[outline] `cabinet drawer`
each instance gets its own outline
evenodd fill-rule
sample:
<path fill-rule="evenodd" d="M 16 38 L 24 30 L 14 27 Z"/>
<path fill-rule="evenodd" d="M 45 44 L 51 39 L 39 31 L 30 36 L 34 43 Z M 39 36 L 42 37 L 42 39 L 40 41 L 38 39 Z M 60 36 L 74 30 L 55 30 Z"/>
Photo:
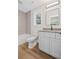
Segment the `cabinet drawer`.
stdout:
<path fill-rule="evenodd" d="M 55 33 L 45 32 L 41 32 L 39 33 L 41 37 L 53 38 L 55 38 Z"/>
<path fill-rule="evenodd" d="M 61 39 L 61 34 L 60 33 L 56 33 L 56 39 Z"/>
<path fill-rule="evenodd" d="M 51 38 L 55 38 L 55 33 L 48 33 L 48 36 L 46 37 Z"/>

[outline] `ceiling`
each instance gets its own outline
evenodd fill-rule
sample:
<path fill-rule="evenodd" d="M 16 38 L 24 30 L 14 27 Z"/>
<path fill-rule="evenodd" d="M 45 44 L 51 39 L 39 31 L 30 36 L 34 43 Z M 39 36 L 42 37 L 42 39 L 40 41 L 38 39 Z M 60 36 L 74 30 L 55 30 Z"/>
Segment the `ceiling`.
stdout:
<path fill-rule="evenodd" d="M 54 2 L 58 0 L 18 0 L 18 8 L 20 11 L 27 12 L 37 7 L 41 6 L 41 5 L 50 1 Z"/>

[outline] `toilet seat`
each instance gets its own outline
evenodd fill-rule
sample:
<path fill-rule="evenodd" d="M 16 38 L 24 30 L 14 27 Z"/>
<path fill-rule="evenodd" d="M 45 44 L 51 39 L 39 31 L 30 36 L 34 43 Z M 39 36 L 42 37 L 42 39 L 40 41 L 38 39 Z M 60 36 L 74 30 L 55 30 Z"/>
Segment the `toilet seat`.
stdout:
<path fill-rule="evenodd" d="M 29 42 L 31 42 L 37 39 L 37 37 L 35 36 L 32 36 L 28 37 L 26 41 Z"/>
<path fill-rule="evenodd" d="M 37 42 L 38 36 L 31 36 L 29 37 L 28 37 L 26 41 L 28 42 L 28 48 L 32 48 L 36 46 Z"/>

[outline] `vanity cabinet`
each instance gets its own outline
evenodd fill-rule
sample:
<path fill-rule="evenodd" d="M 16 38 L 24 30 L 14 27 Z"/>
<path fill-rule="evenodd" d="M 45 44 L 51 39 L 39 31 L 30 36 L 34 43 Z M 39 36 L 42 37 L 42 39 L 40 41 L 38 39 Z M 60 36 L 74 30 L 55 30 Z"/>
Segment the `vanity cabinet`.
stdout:
<path fill-rule="evenodd" d="M 44 52 L 48 54 L 57 58 L 57 59 L 61 59 L 61 39 L 60 41 L 61 37 L 61 34 L 58 32 L 39 32 L 39 49 Z"/>

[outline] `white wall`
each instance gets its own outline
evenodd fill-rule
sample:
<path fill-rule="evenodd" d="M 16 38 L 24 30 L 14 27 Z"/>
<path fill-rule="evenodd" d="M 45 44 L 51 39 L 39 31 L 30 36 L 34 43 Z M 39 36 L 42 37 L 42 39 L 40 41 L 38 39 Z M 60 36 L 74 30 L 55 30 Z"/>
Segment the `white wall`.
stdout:
<path fill-rule="evenodd" d="M 39 30 L 43 30 L 42 29 L 45 25 L 45 15 L 44 10 L 44 6 L 40 7 L 37 8 L 32 10 L 31 13 L 31 34 L 36 35 L 37 35 Z M 42 20 L 41 25 L 34 25 L 35 16 L 37 13 L 41 13 L 42 17 L 41 15 L 41 22 Z"/>
<path fill-rule="evenodd" d="M 31 13 L 31 34 L 37 35 L 39 30 L 42 30 L 44 28 L 51 28 L 49 27 L 51 26 L 47 25 L 46 21 L 47 22 L 46 14 L 46 10 L 44 5 L 42 6 L 32 10 Z M 41 25 L 34 25 L 35 16 L 37 13 L 41 13 L 42 18 L 41 19 L 42 22 Z M 52 16 L 57 15 L 55 14 L 59 14 L 57 13 L 61 11 L 59 11 L 56 9 L 57 10 L 53 10 L 49 12 L 50 14 L 48 15 L 52 14 Z M 60 28 L 62 26 L 60 24 L 56 26 L 52 26 L 55 28 Z"/>

